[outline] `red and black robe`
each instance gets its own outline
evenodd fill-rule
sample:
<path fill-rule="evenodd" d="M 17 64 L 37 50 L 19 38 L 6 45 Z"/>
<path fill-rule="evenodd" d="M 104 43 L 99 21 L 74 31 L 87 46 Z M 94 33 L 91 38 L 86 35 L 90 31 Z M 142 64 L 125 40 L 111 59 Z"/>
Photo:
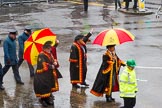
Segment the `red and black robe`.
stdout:
<path fill-rule="evenodd" d="M 54 58 L 54 60 L 57 64 L 56 66 L 55 64 L 56 71 L 58 78 L 63 78 L 63 77 L 58 68 L 59 68 L 59 63 L 57 59 L 57 51 L 55 46 L 54 45 L 51 49 L 51 52 Z"/>
<path fill-rule="evenodd" d="M 86 64 L 86 52 L 84 46 L 79 44 L 76 42 L 75 41 L 71 47 L 70 54 L 69 62 L 70 60 L 70 76 L 71 82 L 72 84 L 81 83 L 79 84 L 83 83 L 83 79 L 84 81 L 83 77 L 87 69 Z"/>
<path fill-rule="evenodd" d="M 87 72 L 87 49 L 86 44 L 89 40 L 89 39 L 92 34 L 89 32 L 85 37 L 84 35 L 83 40 L 85 44 L 83 44 L 81 45 L 76 42 L 75 41 L 71 47 L 70 54 L 69 62 L 70 60 L 70 73 L 71 83 L 74 84 L 78 83 L 82 84 L 80 83 L 85 83 L 86 76 Z"/>
<path fill-rule="evenodd" d="M 119 87 L 118 78 L 119 70 L 121 65 L 124 65 L 124 62 L 123 62 L 118 58 L 116 54 L 115 53 L 115 58 L 117 59 L 113 60 L 112 54 L 107 50 L 105 54 L 103 56 L 103 60 L 100 68 L 95 81 L 93 86 L 90 92 L 94 95 L 97 96 L 103 96 L 103 94 L 105 94 L 109 96 L 110 96 L 112 92 L 119 91 Z"/>
<path fill-rule="evenodd" d="M 54 69 L 52 69 L 52 64 L 53 66 L 54 59 L 51 53 L 48 53 L 44 51 L 42 51 L 38 56 L 37 63 L 37 67 L 36 72 L 34 78 L 34 87 L 35 95 L 38 97 L 44 98 L 49 97 L 51 93 L 59 90 L 58 80 L 57 77 L 56 70 Z"/>

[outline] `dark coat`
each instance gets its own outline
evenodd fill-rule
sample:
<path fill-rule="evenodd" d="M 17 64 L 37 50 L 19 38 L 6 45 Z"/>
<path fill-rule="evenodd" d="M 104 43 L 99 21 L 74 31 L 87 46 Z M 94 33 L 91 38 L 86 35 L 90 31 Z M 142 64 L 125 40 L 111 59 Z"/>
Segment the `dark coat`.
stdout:
<path fill-rule="evenodd" d="M 80 84 L 85 82 L 87 70 L 87 49 L 86 44 L 92 34 L 90 33 L 87 34 L 87 35 L 83 37 L 83 40 L 85 44 L 81 45 L 77 44 L 79 43 L 74 42 L 72 46 L 71 45 L 70 56 L 69 60 L 70 62 L 70 73 L 71 83 L 73 84 L 80 83 Z"/>
<path fill-rule="evenodd" d="M 59 88 L 57 76 L 55 69 L 52 69 L 52 65 L 54 60 L 52 56 L 51 56 L 52 54 L 47 53 L 43 51 L 44 52 L 41 52 L 38 56 L 37 67 L 36 72 L 34 76 L 34 90 L 37 97 L 49 97 L 51 93 L 59 90 Z"/>
<path fill-rule="evenodd" d="M 24 49 L 24 42 L 29 38 L 29 34 L 28 36 L 25 32 L 23 33 L 18 37 L 19 49 L 18 55 L 19 59 L 23 59 Z"/>
<path fill-rule="evenodd" d="M 16 44 L 15 40 L 13 40 L 8 36 L 4 41 L 3 45 L 4 55 L 4 59 L 5 65 L 16 65 L 18 61 L 17 59 L 16 50 Z"/>
<path fill-rule="evenodd" d="M 124 2 L 129 1 L 127 2 L 132 2 L 132 0 L 124 0 Z"/>
<path fill-rule="evenodd" d="M 86 57 L 85 53 L 86 54 L 84 50 L 84 47 L 81 45 L 75 42 L 74 42 L 72 46 L 71 45 L 70 58 L 69 57 L 70 65 L 70 74 L 71 82 L 72 84 L 79 83 L 83 83 L 83 74 L 86 70 Z"/>
<path fill-rule="evenodd" d="M 90 92 L 96 96 L 103 96 L 104 93 L 106 93 L 106 95 L 111 95 L 111 92 L 119 91 L 118 77 L 119 71 L 121 64 L 124 64 L 124 62 L 122 62 L 116 55 L 116 59 L 114 62 L 112 56 L 109 51 L 105 51 L 107 52 L 103 55 L 103 58 L 102 63 L 96 78 L 93 86 Z"/>

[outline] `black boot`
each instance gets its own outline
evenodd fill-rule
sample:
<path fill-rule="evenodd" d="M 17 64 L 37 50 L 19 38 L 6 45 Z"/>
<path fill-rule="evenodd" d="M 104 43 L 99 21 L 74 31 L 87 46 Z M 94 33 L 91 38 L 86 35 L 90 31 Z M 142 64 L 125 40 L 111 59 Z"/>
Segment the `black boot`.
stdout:
<path fill-rule="evenodd" d="M 42 98 L 40 99 L 39 100 L 39 101 L 42 105 L 44 107 L 48 107 L 48 105 L 45 100 L 46 99 Z"/>
<path fill-rule="evenodd" d="M 4 90 L 5 89 L 2 84 L 0 87 L 0 90 Z"/>
<path fill-rule="evenodd" d="M 114 102 L 115 100 L 115 99 L 111 97 L 111 94 L 110 96 L 106 95 L 106 102 Z"/>
<path fill-rule="evenodd" d="M 51 93 L 49 98 L 53 100 L 55 100 L 55 97 L 51 94 L 53 93 Z"/>
<path fill-rule="evenodd" d="M 52 99 L 49 97 L 45 99 L 45 102 L 49 105 L 54 105 L 53 99 Z"/>

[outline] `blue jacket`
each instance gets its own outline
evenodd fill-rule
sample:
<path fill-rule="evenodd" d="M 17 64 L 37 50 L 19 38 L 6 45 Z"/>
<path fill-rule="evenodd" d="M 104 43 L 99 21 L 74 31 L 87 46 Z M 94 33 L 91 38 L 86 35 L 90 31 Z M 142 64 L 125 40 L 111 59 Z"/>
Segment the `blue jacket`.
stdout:
<path fill-rule="evenodd" d="M 16 47 L 16 41 L 15 40 L 11 40 L 9 36 L 4 40 L 3 46 L 4 54 L 4 61 L 5 65 L 16 65 L 17 63 Z"/>
<path fill-rule="evenodd" d="M 19 49 L 18 55 L 19 59 L 23 59 L 24 49 L 24 43 L 29 37 L 30 36 L 25 33 L 23 33 L 18 37 Z"/>

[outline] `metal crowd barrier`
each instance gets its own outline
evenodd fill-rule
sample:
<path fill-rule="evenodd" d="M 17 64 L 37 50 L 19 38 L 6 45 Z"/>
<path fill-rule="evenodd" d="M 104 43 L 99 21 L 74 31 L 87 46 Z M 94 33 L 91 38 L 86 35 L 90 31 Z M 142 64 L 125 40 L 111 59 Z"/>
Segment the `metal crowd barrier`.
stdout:
<path fill-rule="evenodd" d="M 33 3 L 37 2 L 38 3 L 43 2 L 56 1 L 54 0 L 0 0 L 0 4 L 1 6 L 5 5 L 14 4 L 18 4 L 29 3 Z"/>

